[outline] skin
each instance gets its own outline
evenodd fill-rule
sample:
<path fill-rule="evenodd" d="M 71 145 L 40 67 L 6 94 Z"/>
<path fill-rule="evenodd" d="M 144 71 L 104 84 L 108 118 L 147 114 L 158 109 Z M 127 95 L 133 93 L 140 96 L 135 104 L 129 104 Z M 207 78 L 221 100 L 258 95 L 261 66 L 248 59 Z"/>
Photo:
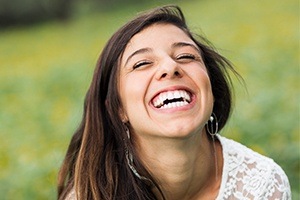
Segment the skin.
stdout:
<path fill-rule="evenodd" d="M 128 44 L 120 61 L 120 70 L 119 91 L 123 108 L 120 114 L 123 121 L 130 123 L 131 134 L 136 140 L 139 155 L 143 162 L 156 179 L 167 199 L 211 199 L 216 198 L 220 187 L 222 164 L 222 152 L 220 144 L 216 141 L 216 155 L 219 165 L 215 164 L 215 156 L 212 143 L 207 136 L 205 127 L 213 108 L 213 97 L 209 77 L 199 49 L 196 45 L 182 30 L 171 24 L 154 24 L 134 36 Z M 174 108 L 158 109 L 153 105 L 153 101 L 163 91 L 185 90 L 189 92 L 192 101 L 186 105 Z M 216 174 L 216 165 L 219 172 Z"/>

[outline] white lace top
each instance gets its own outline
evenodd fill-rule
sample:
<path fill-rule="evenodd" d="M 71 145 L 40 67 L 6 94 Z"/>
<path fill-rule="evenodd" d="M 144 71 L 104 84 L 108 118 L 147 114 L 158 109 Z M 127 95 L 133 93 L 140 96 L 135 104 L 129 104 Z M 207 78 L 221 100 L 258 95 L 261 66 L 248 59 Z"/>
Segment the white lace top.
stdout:
<path fill-rule="evenodd" d="M 224 165 L 223 164 L 222 180 L 218 196 L 215 200 L 291 200 L 291 194 L 289 182 L 287 177 L 283 170 L 271 159 L 261 155 L 244 146 L 241 144 L 234 141 L 218 135 L 218 138 L 222 145 Z M 71 191 L 65 200 L 76 200 L 75 191 L 71 189 Z"/>
<path fill-rule="evenodd" d="M 237 199 L 250 200 L 291 200 L 291 194 L 289 182 L 287 177 L 283 170 L 271 159 L 261 155 L 242 145 L 234 141 L 218 135 L 218 139 L 220 140 L 222 146 L 224 163 L 223 168 L 221 186 L 217 200 L 233 200 Z"/>

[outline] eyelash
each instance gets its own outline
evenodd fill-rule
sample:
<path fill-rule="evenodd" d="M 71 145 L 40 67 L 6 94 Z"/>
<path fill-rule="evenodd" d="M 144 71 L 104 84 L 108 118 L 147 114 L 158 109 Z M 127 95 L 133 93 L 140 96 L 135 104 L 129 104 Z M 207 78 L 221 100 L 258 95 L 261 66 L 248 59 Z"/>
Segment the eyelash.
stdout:
<path fill-rule="evenodd" d="M 181 54 L 175 58 L 178 60 L 186 59 L 191 60 L 196 60 L 200 59 L 196 56 L 192 54 L 187 53 L 185 54 Z M 145 65 L 151 64 L 152 63 L 151 61 L 143 60 L 141 61 L 140 61 L 135 64 L 134 63 L 133 70 L 134 70 Z"/>
<path fill-rule="evenodd" d="M 142 60 L 144 61 L 140 61 L 135 64 L 134 63 L 133 69 L 136 69 L 143 66 L 144 65 L 151 64 L 151 62 L 150 61 Z"/>
<path fill-rule="evenodd" d="M 192 54 L 182 54 L 176 57 L 177 60 L 184 59 L 189 59 L 196 60 L 197 56 L 196 56 Z"/>

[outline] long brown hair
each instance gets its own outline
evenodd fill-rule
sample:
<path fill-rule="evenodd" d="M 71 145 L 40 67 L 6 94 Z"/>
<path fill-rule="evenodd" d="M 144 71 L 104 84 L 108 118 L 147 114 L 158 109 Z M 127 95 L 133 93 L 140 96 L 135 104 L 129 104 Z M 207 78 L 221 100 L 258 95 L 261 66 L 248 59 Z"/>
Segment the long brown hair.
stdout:
<path fill-rule="evenodd" d="M 82 122 L 72 138 L 63 163 L 60 170 L 58 178 L 58 198 L 63 200 L 71 190 L 75 190 L 78 199 L 99 199 L 103 200 L 114 199 L 135 199 L 140 200 L 153 199 L 157 199 L 153 191 L 153 186 L 160 191 L 158 186 L 155 180 L 143 165 L 135 151 L 133 143 L 125 143 L 126 131 L 119 114 L 122 107 L 120 100 L 118 89 L 119 69 L 119 61 L 127 44 L 133 36 L 152 24 L 159 23 L 167 23 L 172 24 L 183 30 L 198 46 L 201 50 L 202 56 L 208 71 L 211 82 L 214 99 L 214 106 L 213 110 L 219 122 L 219 131 L 223 128 L 229 117 L 231 110 L 231 99 L 230 80 L 226 69 L 233 69 L 228 61 L 214 50 L 207 42 L 204 38 L 192 34 L 186 24 L 185 19 L 179 7 L 175 6 L 164 6 L 139 15 L 119 29 L 110 39 L 107 43 L 102 52 L 96 66 L 90 87 L 86 95 Z M 134 165 L 137 171 L 142 175 L 148 178 L 153 184 L 140 179 L 132 173 L 125 156 L 125 150 L 126 148 L 131 152 L 134 158 Z"/>

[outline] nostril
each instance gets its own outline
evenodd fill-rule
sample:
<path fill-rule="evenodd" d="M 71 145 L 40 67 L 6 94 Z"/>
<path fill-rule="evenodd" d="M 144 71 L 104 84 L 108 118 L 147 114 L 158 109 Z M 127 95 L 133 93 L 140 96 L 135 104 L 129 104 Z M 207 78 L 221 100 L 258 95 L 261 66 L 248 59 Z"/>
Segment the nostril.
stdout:
<path fill-rule="evenodd" d="M 160 71 L 159 69 L 157 78 L 160 79 L 171 78 L 169 79 L 176 78 L 181 78 L 183 74 L 181 70 L 182 69 L 175 67 L 177 68 L 161 69 L 164 71 Z"/>
<path fill-rule="evenodd" d="M 180 73 L 177 71 L 175 71 L 174 74 L 176 76 L 180 76 Z"/>

